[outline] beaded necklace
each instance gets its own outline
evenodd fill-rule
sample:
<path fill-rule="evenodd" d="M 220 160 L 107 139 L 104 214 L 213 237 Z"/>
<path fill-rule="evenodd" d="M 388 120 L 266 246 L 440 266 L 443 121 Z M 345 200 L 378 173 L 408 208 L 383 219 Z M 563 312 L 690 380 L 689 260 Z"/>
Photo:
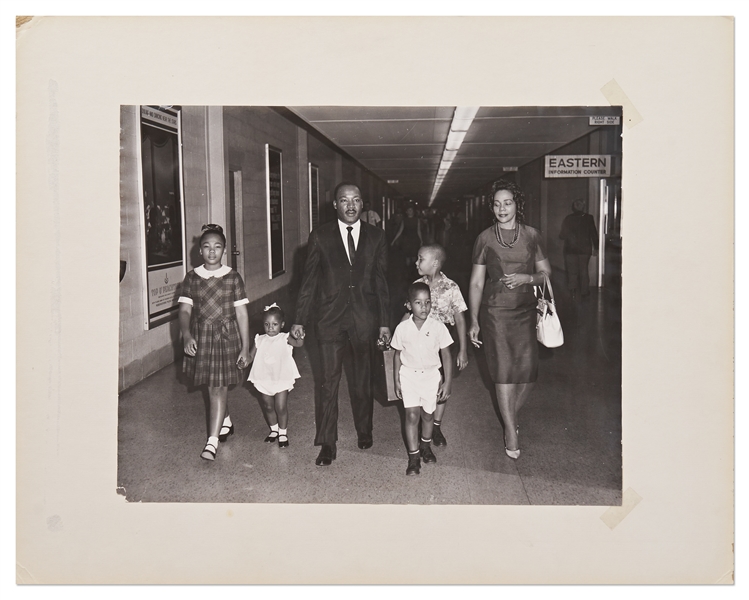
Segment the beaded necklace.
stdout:
<path fill-rule="evenodd" d="M 512 241 L 509 243 L 505 243 L 502 238 L 498 221 L 495 225 L 495 234 L 497 241 L 501 247 L 508 248 L 512 248 L 516 243 L 518 239 L 519 235 L 519 226 L 517 223 L 514 229 L 514 235 Z"/>

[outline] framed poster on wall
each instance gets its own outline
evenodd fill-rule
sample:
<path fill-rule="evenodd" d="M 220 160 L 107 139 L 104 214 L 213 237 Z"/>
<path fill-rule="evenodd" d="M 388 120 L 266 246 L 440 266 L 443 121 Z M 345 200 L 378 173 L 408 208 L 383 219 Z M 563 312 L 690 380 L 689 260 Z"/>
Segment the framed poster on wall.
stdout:
<path fill-rule="evenodd" d="M 267 216 L 268 254 L 269 280 L 285 272 L 284 240 L 283 229 L 283 190 L 282 151 L 266 144 L 266 182 Z"/>
<path fill-rule="evenodd" d="M 181 112 L 179 107 L 140 106 L 139 148 L 142 233 L 143 267 L 145 316 L 144 329 L 150 329 L 177 317 L 178 311 L 178 288 L 185 275 L 184 205 L 181 142 Z"/>

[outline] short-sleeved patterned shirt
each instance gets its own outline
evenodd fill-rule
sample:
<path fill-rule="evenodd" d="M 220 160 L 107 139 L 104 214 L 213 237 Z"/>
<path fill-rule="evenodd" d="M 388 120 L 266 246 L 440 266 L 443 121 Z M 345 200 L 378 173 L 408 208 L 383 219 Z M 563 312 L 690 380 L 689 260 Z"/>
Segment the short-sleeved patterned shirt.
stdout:
<path fill-rule="evenodd" d="M 458 285 L 452 280 L 445 276 L 444 273 L 440 273 L 440 279 L 434 282 L 433 286 L 431 286 L 431 301 L 432 307 L 429 316 L 443 323 L 453 325 L 455 324 L 455 314 L 467 311 L 467 306 Z M 426 276 L 415 281 L 429 284 Z"/>

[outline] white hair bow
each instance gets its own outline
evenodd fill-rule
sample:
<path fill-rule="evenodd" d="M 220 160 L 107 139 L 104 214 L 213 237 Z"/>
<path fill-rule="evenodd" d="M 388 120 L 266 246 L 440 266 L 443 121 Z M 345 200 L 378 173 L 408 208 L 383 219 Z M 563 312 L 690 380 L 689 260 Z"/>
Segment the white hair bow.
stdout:
<path fill-rule="evenodd" d="M 280 308 L 275 302 L 270 305 L 265 307 L 264 310 L 264 312 L 269 310 L 272 308 L 277 308 L 281 309 Z"/>

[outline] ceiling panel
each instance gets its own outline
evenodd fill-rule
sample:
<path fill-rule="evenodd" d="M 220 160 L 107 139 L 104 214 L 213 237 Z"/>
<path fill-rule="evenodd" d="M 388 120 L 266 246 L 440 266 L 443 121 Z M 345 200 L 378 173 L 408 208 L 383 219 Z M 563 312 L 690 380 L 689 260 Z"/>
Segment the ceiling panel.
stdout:
<path fill-rule="evenodd" d="M 295 112 L 311 123 L 318 121 L 334 121 L 338 120 L 349 121 L 386 120 L 442 119 L 450 122 L 454 112 L 454 107 L 410 107 L 406 106 L 390 107 L 313 106 L 289 107 Z"/>
<path fill-rule="evenodd" d="M 382 144 L 419 144 L 444 143 L 449 129 L 450 121 L 342 121 L 318 122 L 312 124 L 322 130 L 328 138 L 343 148 L 351 148 L 348 152 L 353 152 L 356 146 L 368 146 Z"/>
<path fill-rule="evenodd" d="M 441 155 L 426 157 L 399 158 L 397 159 L 388 158 L 384 159 L 368 159 L 362 162 L 369 168 L 375 171 L 382 169 L 397 168 L 395 169 L 414 168 L 436 168 L 439 164 L 441 159 Z"/>
<path fill-rule="evenodd" d="M 558 117 L 581 116 L 587 118 L 592 115 L 603 116 L 621 116 L 621 107 L 611 106 L 584 107 L 580 106 L 570 106 L 516 107 L 488 107 L 484 106 L 479 109 L 476 118 L 493 117 L 509 117 L 526 116 L 530 117 L 537 116 Z"/>
<path fill-rule="evenodd" d="M 294 112 L 382 180 L 399 180 L 390 186 L 403 196 L 428 205 L 455 107 L 289 107 Z M 621 107 L 480 107 L 437 197 L 437 202 L 464 195 L 505 173 L 502 167 L 520 167 L 565 145 L 596 129 L 589 125 L 589 115 L 621 116 Z"/>
<path fill-rule="evenodd" d="M 562 145 L 596 129 L 590 126 L 587 118 L 572 117 L 568 118 L 544 117 L 540 118 L 503 118 L 475 119 L 463 142 L 492 142 L 513 141 L 554 143 Z"/>
<path fill-rule="evenodd" d="M 347 146 L 347 152 L 354 155 L 363 162 L 370 159 L 382 159 L 386 158 L 395 159 L 421 157 L 428 158 L 436 156 L 441 157 L 444 147 L 444 141 L 440 141 L 432 144 L 383 144 L 364 146 Z"/>
<path fill-rule="evenodd" d="M 548 153 L 560 147 L 560 145 L 568 143 L 567 141 L 561 143 L 557 142 L 552 143 L 540 142 L 530 144 L 526 142 L 500 142 L 468 143 L 464 142 L 460 149 L 459 157 L 462 158 L 496 157 L 494 158 L 513 157 L 528 157 L 529 160 Z"/>

